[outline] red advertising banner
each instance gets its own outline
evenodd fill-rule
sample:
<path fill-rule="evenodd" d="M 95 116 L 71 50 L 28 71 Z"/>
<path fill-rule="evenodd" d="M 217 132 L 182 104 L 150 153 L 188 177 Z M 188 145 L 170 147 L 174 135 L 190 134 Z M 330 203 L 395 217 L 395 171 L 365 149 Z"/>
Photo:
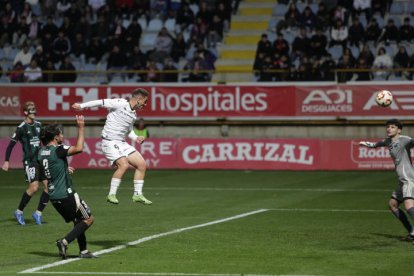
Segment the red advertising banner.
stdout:
<path fill-rule="evenodd" d="M 149 169 L 224 169 L 247 170 L 367 170 L 390 169 L 394 167 L 387 148 L 371 149 L 359 146 L 357 140 L 284 139 L 196 139 L 184 138 L 174 139 L 150 138 L 141 145 L 135 145 L 146 160 Z M 101 138 L 86 138 L 84 152 L 68 159 L 70 166 L 81 169 L 109 169 L 111 166 L 103 155 L 101 149 Z M 21 160 L 22 154 L 20 145 L 15 145 L 10 162 L 10 168 L 22 168 Z M 9 139 L 0 139 L 0 146 L 6 150 Z M 65 141 L 65 144 L 75 143 L 75 139 L 71 138 Z M 4 163 L 4 149 L 0 157 L 0 162 Z"/>
<path fill-rule="evenodd" d="M 389 85 L 308 85 L 277 86 L 228 85 L 172 86 L 146 86 L 150 92 L 149 104 L 139 115 L 149 119 L 194 119 L 215 120 L 221 118 L 229 120 L 239 120 L 243 119 L 256 120 L 303 120 L 310 119 L 335 120 L 339 117 L 346 119 L 381 119 L 391 116 L 401 118 L 412 117 L 412 111 L 414 107 L 414 85 L 403 84 Z M 38 105 L 38 119 L 51 119 L 72 120 L 74 115 L 71 105 L 76 102 L 81 102 L 109 98 L 127 97 L 135 87 L 129 86 L 82 86 L 71 85 L 67 86 L 0 86 L 0 119 L 20 119 L 22 105 L 29 100 L 33 101 Z M 377 106 L 375 102 L 376 92 L 383 89 L 389 90 L 393 93 L 394 101 L 390 107 L 384 108 Z M 107 111 L 103 108 L 93 108 L 81 112 L 90 119 L 100 119 L 106 117 Z"/>

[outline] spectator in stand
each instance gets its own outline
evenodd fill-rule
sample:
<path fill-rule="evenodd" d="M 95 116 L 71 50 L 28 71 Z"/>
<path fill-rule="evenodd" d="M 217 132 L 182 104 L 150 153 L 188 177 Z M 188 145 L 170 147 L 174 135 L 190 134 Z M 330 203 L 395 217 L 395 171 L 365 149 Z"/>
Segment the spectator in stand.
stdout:
<path fill-rule="evenodd" d="M 400 40 L 399 30 L 395 24 L 393 19 L 388 19 L 387 24 L 384 29 L 385 29 L 385 31 L 383 35 L 380 39 L 381 41 L 385 41 L 387 43 L 391 42 L 389 41 L 399 42 Z"/>
<path fill-rule="evenodd" d="M 63 61 L 59 68 L 59 74 L 57 75 L 58 79 L 58 82 L 68 83 L 75 82 L 77 78 L 76 68 L 75 67 L 71 61 L 69 56 L 66 56 Z"/>
<path fill-rule="evenodd" d="M 45 35 L 48 33 L 52 35 L 50 36 L 54 38 L 57 37 L 58 32 L 58 28 L 53 21 L 53 18 L 50 16 L 48 16 L 46 24 L 43 27 L 41 31 L 41 38 L 44 39 L 45 39 Z"/>
<path fill-rule="evenodd" d="M 88 5 L 91 6 L 92 10 L 94 14 L 97 14 L 100 9 L 105 5 L 106 5 L 106 0 L 88 0 Z"/>
<path fill-rule="evenodd" d="M 212 18 L 212 14 L 211 9 L 210 9 L 205 1 L 203 1 L 200 3 L 200 7 L 198 12 L 197 13 L 196 17 L 201 19 L 203 23 L 207 24 L 208 26 L 211 22 Z"/>
<path fill-rule="evenodd" d="M 45 54 L 47 54 L 51 56 L 53 56 L 53 41 L 57 38 L 52 37 L 51 33 L 47 32 L 44 36 L 41 41 L 42 42 L 41 45 Z"/>
<path fill-rule="evenodd" d="M 145 81 L 150 82 L 159 82 L 160 78 L 160 76 L 158 72 L 159 71 L 157 67 L 155 62 L 151 61 L 149 61 L 146 68 L 147 72 L 146 76 Z"/>
<path fill-rule="evenodd" d="M 324 81 L 334 81 L 335 79 L 335 73 L 334 71 L 336 67 L 336 63 L 335 62 L 332 58 L 331 53 L 330 55 L 329 53 L 324 56 L 323 60 L 321 60 L 320 70 L 321 74 L 321 80 Z"/>
<path fill-rule="evenodd" d="M 274 74 L 275 78 L 275 81 L 287 81 L 289 80 L 291 64 L 289 59 L 288 55 L 282 54 L 278 59 L 274 61 L 274 65 L 273 68 L 275 69 L 282 70 L 284 71 L 277 72 Z"/>
<path fill-rule="evenodd" d="M 16 13 L 15 9 L 13 9 L 11 0 L 6 2 L 1 2 L 4 3 L 5 3 L 4 10 L 1 15 L 5 17 L 6 24 L 7 23 L 12 25 L 18 22 L 18 17 L 20 17 Z"/>
<path fill-rule="evenodd" d="M 196 16 L 195 21 L 190 27 L 190 37 L 196 37 L 200 40 L 204 40 L 207 34 L 208 28 L 208 27 L 207 23 L 203 22 L 203 19 L 199 17 L 197 17 Z"/>
<path fill-rule="evenodd" d="M 22 63 L 20 62 L 22 61 L 18 61 L 15 65 L 14 63 L 13 69 L 7 72 L 6 74 L 9 78 L 11 83 L 20 83 L 24 82 L 24 68 Z"/>
<path fill-rule="evenodd" d="M 223 30 L 224 32 L 228 32 L 230 27 L 231 17 L 231 7 L 228 6 L 228 4 L 232 1 L 226 1 L 222 2 L 218 1 L 218 5 L 215 14 L 221 19 L 223 23 Z M 227 3 L 227 7 L 226 5 L 225 3 Z"/>
<path fill-rule="evenodd" d="M 362 46 L 362 49 L 359 54 L 358 59 L 364 59 L 365 61 L 365 62 L 369 68 L 372 67 L 374 60 L 374 56 L 371 51 L 367 43 Z"/>
<path fill-rule="evenodd" d="M 342 62 L 341 61 L 345 55 L 346 56 L 347 56 L 349 60 L 349 63 L 353 68 L 356 64 L 356 59 L 353 55 L 351 50 L 349 48 L 345 47 L 343 50 L 342 58 L 341 56 L 338 61 L 338 62 Z"/>
<path fill-rule="evenodd" d="M 132 39 L 132 43 L 136 45 L 137 43 L 138 45 L 142 34 L 142 28 L 140 24 L 138 24 L 138 19 L 135 15 L 132 19 L 131 23 L 129 25 L 126 30 L 126 37 L 131 37 Z"/>
<path fill-rule="evenodd" d="M 115 7 L 118 14 L 124 14 L 129 16 L 132 11 L 133 11 L 134 5 L 134 0 L 115 0 Z"/>
<path fill-rule="evenodd" d="M 21 48 L 23 44 L 27 43 L 27 37 L 29 30 L 28 26 L 25 21 L 26 20 L 22 20 L 15 26 L 14 31 L 12 37 L 12 47 L 17 48 Z"/>
<path fill-rule="evenodd" d="M 348 34 L 349 33 L 348 37 L 349 45 L 359 47 L 361 42 L 362 44 L 365 40 L 365 32 L 364 28 L 362 24 L 359 20 L 359 17 L 355 17 L 352 22 L 352 24 L 349 28 Z"/>
<path fill-rule="evenodd" d="M 313 30 L 317 24 L 317 18 L 309 6 L 306 6 L 300 17 L 300 26 L 305 28 L 310 31 L 314 31 Z"/>
<path fill-rule="evenodd" d="M 33 15 L 32 18 L 31 22 L 28 26 L 28 35 L 27 33 L 28 43 L 31 45 L 35 45 L 39 43 L 39 39 L 41 38 L 41 31 L 42 27 L 40 23 L 38 21 L 37 16 Z"/>
<path fill-rule="evenodd" d="M 376 14 L 374 13 L 378 12 L 381 14 L 382 18 L 384 18 L 387 11 L 387 4 L 388 0 L 372 0 L 371 5 L 371 10 L 372 14 Z"/>
<path fill-rule="evenodd" d="M 183 79 L 183 81 L 196 82 L 205 82 L 210 80 L 210 76 L 208 72 L 207 73 L 208 67 L 208 66 L 204 59 L 200 56 L 200 52 L 197 51 L 194 55 L 194 58 L 187 63 L 184 67 L 185 70 L 189 70 L 191 71 L 188 78 L 187 79 Z"/>
<path fill-rule="evenodd" d="M 36 60 L 37 64 L 43 69 L 45 68 L 47 59 L 46 60 L 46 56 L 41 45 L 40 45 L 36 47 L 36 50 L 32 57 L 32 60 Z"/>
<path fill-rule="evenodd" d="M 82 64 L 84 64 L 86 59 L 86 55 L 87 47 L 86 39 L 83 37 L 82 33 L 77 33 L 75 36 L 75 40 L 73 41 L 71 55 L 70 53 L 71 58 L 77 59 L 81 61 Z"/>
<path fill-rule="evenodd" d="M 59 30 L 58 35 L 58 37 L 53 41 L 52 45 L 53 57 L 55 62 L 59 62 L 63 60 L 66 56 L 70 54 L 71 50 L 71 43 L 69 39 L 62 30 Z"/>
<path fill-rule="evenodd" d="M 151 18 L 158 17 L 163 20 L 166 16 L 168 9 L 168 0 L 153 0 L 149 3 L 151 3 Z"/>
<path fill-rule="evenodd" d="M 380 38 L 381 32 L 380 26 L 378 24 L 377 20 L 374 18 L 372 18 L 368 25 L 366 29 L 365 35 L 365 39 L 367 42 L 372 41 L 376 43 L 377 43 L 379 38 Z"/>
<path fill-rule="evenodd" d="M 268 40 L 268 36 L 267 34 L 263 34 L 262 33 L 261 38 L 257 45 L 256 54 L 260 53 L 264 53 L 266 55 L 270 55 L 273 53 L 273 49 L 271 41 Z"/>
<path fill-rule="evenodd" d="M 307 32 L 305 28 L 301 27 L 299 30 L 298 34 L 293 41 L 292 46 L 291 56 L 291 60 L 294 61 L 298 58 L 302 58 L 304 56 L 309 54 L 310 40 L 307 36 Z"/>
<path fill-rule="evenodd" d="M 326 6 L 324 2 L 320 2 L 318 6 L 318 10 L 316 16 L 317 17 L 316 21 L 315 28 L 318 29 L 326 30 L 329 25 L 330 21 L 330 15 L 329 11 Z"/>
<path fill-rule="evenodd" d="M 27 23 L 29 26 L 32 21 L 32 16 L 34 16 L 36 15 L 33 15 L 31 5 L 29 3 L 25 2 L 24 2 L 23 6 L 23 10 L 19 13 L 20 21 L 25 21 L 26 25 Z"/>
<path fill-rule="evenodd" d="M 348 71 L 343 71 L 337 72 L 337 80 L 339 83 L 343 83 L 351 80 L 353 76 L 353 72 L 349 70 L 355 67 L 354 66 L 350 61 L 350 56 L 348 55 L 344 55 L 339 61 L 337 65 L 337 69 L 344 69 Z"/>
<path fill-rule="evenodd" d="M 30 63 L 32 59 L 32 54 L 29 50 L 29 48 L 28 44 L 24 44 L 22 47 L 22 48 L 15 56 L 13 64 L 15 65 L 16 63 L 20 61 L 22 63 L 23 67 L 27 67 Z"/>
<path fill-rule="evenodd" d="M 213 18 L 212 23 L 209 25 L 207 37 L 207 43 L 208 47 L 210 47 L 215 48 L 216 44 L 221 42 L 223 38 L 223 24 L 222 20 L 218 15 L 214 15 Z"/>
<path fill-rule="evenodd" d="M 399 30 L 400 36 L 400 40 L 402 41 L 406 41 L 411 42 L 414 38 L 414 28 L 410 23 L 410 17 L 406 17 L 405 16 L 403 25 L 401 26 Z"/>
<path fill-rule="evenodd" d="M 86 54 L 87 63 L 91 63 L 96 64 L 100 62 L 105 52 L 106 45 L 101 41 L 99 37 L 93 37 L 87 49 Z"/>
<path fill-rule="evenodd" d="M 147 61 L 147 56 L 143 53 L 139 47 L 139 45 L 135 45 L 131 54 L 128 58 L 128 70 L 144 70 L 146 69 Z M 138 76 L 140 81 L 145 81 L 145 75 L 142 73 L 137 73 Z M 135 74 L 136 73 L 128 73 L 128 78 L 131 79 Z"/>
<path fill-rule="evenodd" d="M 79 19 L 75 21 L 73 32 L 75 40 L 76 39 L 76 35 L 80 33 L 81 34 L 83 38 L 88 39 L 91 37 L 92 30 L 91 29 L 91 23 L 90 25 L 89 20 L 85 15 L 81 15 Z M 86 40 L 85 43 L 86 45 Z"/>
<path fill-rule="evenodd" d="M 2 48 L 7 44 L 11 45 L 14 29 L 14 24 L 9 22 L 8 23 L 8 18 L 6 15 L 2 15 L 4 16 L 1 16 L 0 35 L 0 48 Z"/>
<path fill-rule="evenodd" d="M 46 17 L 48 17 L 54 15 L 56 11 L 57 1 L 58 0 L 45 0 L 43 1 L 39 1 L 41 7 L 42 15 Z"/>
<path fill-rule="evenodd" d="M 348 29 L 346 25 L 344 25 L 342 21 L 338 19 L 336 22 L 335 26 L 331 28 L 331 33 L 330 31 L 331 37 L 331 41 L 330 39 L 329 47 L 331 47 L 335 45 L 340 45 L 344 48 L 346 47 L 348 36 Z"/>
<path fill-rule="evenodd" d="M 122 19 L 118 19 L 109 32 L 109 36 L 114 40 L 116 44 L 121 45 L 124 43 L 126 36 L 126 29 L 123 25 Z"/>
<path fill-rule="evenodd" d="M 261 82 L 269 82 L 273 81 L 273 78 L 274 72 L 271 72 L 271 70 L 275 70 L 274 65 L 270 56 L 265 56 L 265 57 L 260 69 L 259 77 L 258 81 Z"/>
<path fill-rule="evenodd" d="M 355 72 L 354 77 L 353 77 L 355 81 L 369 81 L 371 80 L 371 76 L 369 71 L 366 69 L 369 69 L 369 66 L 364 58 L 359 58 L 357 61 L 356 68 L 357 69 Z"/>
<path fill-rule="evenodd" d="M 394 68 L 399 69 L 408 68 L 410 58 L 406 50 L 406 48 L 407 47 L 400 45 L 397 53 L 394 57 Z M 404 76 L 405 79 L 408 75 L 408 72 L 406 71 L 396 71 L 394 74 L 399 77 Z"/>
<path fill-rule="evenodd" d="M 25 82 L 41 82 L 42 80 L 42 70 L 38 65 L 35 59 L 30 62 L 30 64 L 24 71 L 24 78 Z"/>
<path fill-rule="evenodd" d="M 126 70 L 127 66 L 127 60 L 125 54 L 121 51 L 119 46 L 118 45 L 114 45 L 108 58 L 107 63 L 107 70 L 110 71 L 107 75 L 108 82 L 111 82 L 112 79 L 117 72 L 115 71 L 119 71 Z M 123 81 L 124 79 L 125 81 L 125 73 L 121 71 L 120 75 Z"/>
<path fill-rule="evenodd" d="M 57 0 L 56 11 L 57 9 L 58 16 L 63 16 L 71 7 L 71 1 L 69 0 Z"/>
<path fill-rule="evenodd" d="M 315 57 L 321 57 L 325 55 L 326 53 L 327 39 L 325 35 L 323 34 L 322 29 L 316 29 L 316 33 L 311 37 L 310 42 L 310 56 Z"/>
<path fill-rule="evenodd" d="M 167 58 L 164 65 L 163 71 L 161 74 L 160 81 L 163 82 L 178 82 L 178 71 L 177 73 L 178 68 L 175 66 L 174 62 L 171 58 Z"/>
<path fill-rule="evenodd" d="M 289 32 L 293 27 L 297 27 L 300 22 L 300 18 L 301 16 L 299 11 L 296 6 L 293 2 L 291 2 L 288 7 L 288 9 L 284 16 L 284 20 L 282 20 L 277 24 L 276 28 L 276 32 L 279 33 L 283 30 L 287 29 Z"/>
<path fill-rule="evenodd" d="M 284 38 L 283 33 L 279 33 L 278 32 L 277 37 L 273 43 L 273 52 L 279 54 L 279 56 L 285 55 L 289 55 L 289 44 Z"/>
<path fill-rule="evenodd" d="M 414 52 L 410 57 L 409 59 L 408 68 L 414 68 Z M 413 76 L 414 72 L 412 71 L 408 72 L 408 73 L 406 77 L 409 80 L 413 80 Z"/>
<path fill-rule="evenodd" d="M 69 17 L 65 15 L 63 18 L 63 23 L 59 30 L 60 31 L 64 33 L 67 38 L 68 38 L 70 42 L 74 39 L 74 32 L 73 34 L 74 29 L 74 25 Z M 59 31 L 58 33 L 58 38 L 59 36 Z M 78 18 L 77 20 L 79 20 Z"/>
<path fill-rule="evenodd" d="M 312 75 L 312 65 L 309 60 L 305 55 L 301 60 L 301 61 L 297 70 L 294 71 L 292 75 L 292 80 L 295 81 L 311 81 L 313 76 Z"/>
<path fill-rule="evenodd" d="M 157 62 L 163 62 L 166 58 L 170 56 L 171 51 L 173 43 L 172 37 L 171 36 L 165 27 L 163 27 L 158 34 L 158 35 L 155 41 L 155 47 L 154 51 L 151 55 L 151 59 Z"/>
<path fill-rule="evenodd" d="M 46 62 L 46 65 L 44 69 L 43 67 L 43 82 L 52 83 L 56 82 L 58 81 L 58 77 L 56 73 L 56 69 L 54 64 L 52 60 L 50 59 L 49 58 Z"/>
<path fill-rule="evenodd" d="M 386 51 L 384 47 L 380 47 L 378 51 L 377 55 L 374 60 L 372 68 L 377 70 L 374 73 L 373 73 L 376 79 L 388 79 L 390 72 L 386 69 L 391 69 L 393 66 L 393 62 L 391 58 L 386 52 Z M 385 69 L 383 70 L 378 70 L 379 69 Z"/>
<path fill-rule="evenodd" d="M 183 33 L 181 32 L 179 33 L 178 33 L 176 37 L 173 41 L 173 43 L 171 51 L 171 56 L 174 62 L 178 63 L 180 59 L 185 57 L 185 54 L 187 49 L 187 45 L 184 39 Z"/>
<path fill-rule="evenodd" d="M 348 22 L 348 12 L 345 7 L 340 4 L 338 4 L 334 10 L 333 9 L 331 20 L 331 24 L 335 26 L 338 19 L 342 21 L 343 22 Z"/>
<path fill-rule="evenodd" d="M 372 16 L 371 9 L 372 11 L 371 4 L 371 0 L 354 0 L 353 3 L 353 18 L 358 17 L 360 16 L 363 11 L 368 22 L 370 20 Z"/>
<path fill-rule="evenodd" d="M 190 8 L 188 3 L 183 3 L 177 13 L 176 22 L 180 28 L 181 31 L 184 31 L 188 26 L 194 22 L 194 14 L 192 10 Z"/>
<path fill-rule="evenodd" d="M 263 65 L 266 54 L 262 52 L 257 52 L 256 55 L 255 60 L 253 65 L 253 69 L 255 77 L 258 79 L 259 79 L 260 75 L 260 73 L 259 73 Z"/>

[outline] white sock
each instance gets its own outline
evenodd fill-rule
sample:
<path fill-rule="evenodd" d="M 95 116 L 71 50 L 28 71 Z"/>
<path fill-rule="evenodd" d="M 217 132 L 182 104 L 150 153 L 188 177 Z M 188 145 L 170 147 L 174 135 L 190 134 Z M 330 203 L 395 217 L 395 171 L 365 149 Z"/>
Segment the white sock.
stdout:
<path fill-rule="evenodd" d="M 141 195 L 142 193 L 143 186 L 144 184 L 144 180 L 136 180 L 132 181 L 134 182 L 134 195 Z"/>
<path fill-rule="evenodd" d="M 111 181 L 109 194 L 112 195 L 116 195 L 117 193 L 118 187 L 120 186 L 121 180 L 122 179 L 112 178 Z"/>
<path fill-rule="evenodd" d="M 35 211 L 38 215 L 42 215 L 42 212 L 37 210 Z"/>

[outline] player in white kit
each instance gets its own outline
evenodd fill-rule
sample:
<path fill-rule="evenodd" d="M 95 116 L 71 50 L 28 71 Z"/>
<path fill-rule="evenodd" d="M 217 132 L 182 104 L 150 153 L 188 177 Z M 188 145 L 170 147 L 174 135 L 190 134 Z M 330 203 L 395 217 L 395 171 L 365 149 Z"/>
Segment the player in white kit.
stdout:
<path fill-rule="evenodd" d="M 132 199 L 135 202 L 139 202 L 148 205 L 153 203 L 145 198 L 142 192 L 143 188 L 146 169 L 146 162 L 140 153 L 132 146 L 125 141 L 125 138 L 128 137 L 132 140 L 142 144 L 146 137 L 136 135 L 133 130 L 134 123 L 137 118 L 136 114 L 136 110 L 141 110 L 146 106 L 149 95 L 148 91 L 141 88 L 133 90 L 129 100 L 121 98 L 96 100 L 83 103 L 76 103 L 71 106 L 75 109 L 79 111 L 85 108 L 102 107 L 108 108 L 109 110 L 104 127 L 102 131 L 102 150 L 105 156 L 112 164 L 116 166 L 116 169 L 111 180 L 110 190 L 107 197 L 107 201 L 114 204 L 118 204 L 119 202 L 116 196 L 118 188 L 121 182 L 123 176 L 128 169 L 130 165 L 135 168 L 134 179 L 134 193 Z"/>
<path fill-rule="evenodd" d="M 395 169 L 398 179 L 398 183 L 396 188 L 392 194 L 389 203 L 389 208 L 396 218 L 400 220 L 400 221 L 408 232 L 406 240 L 413 241 L 414 239 L 414 230 L 412 225 L 408 220 L 406 214 L 398 207 L 403 202 L 405 209 L 412 219 L 414 220 L 414 168 L 412 164 L 410 151 L 414 146 L 414 139 L 408 136 L 401 135 L 401 131 L 403 127 L 400 121 L 396 119 L 391 119 L 386 122 L 386 126 L 387 138 L 375 143 L 363 141 L 358 144 L 371 148 L 384 147 L 388 147 L 391 156 L 395 165 Z"/>

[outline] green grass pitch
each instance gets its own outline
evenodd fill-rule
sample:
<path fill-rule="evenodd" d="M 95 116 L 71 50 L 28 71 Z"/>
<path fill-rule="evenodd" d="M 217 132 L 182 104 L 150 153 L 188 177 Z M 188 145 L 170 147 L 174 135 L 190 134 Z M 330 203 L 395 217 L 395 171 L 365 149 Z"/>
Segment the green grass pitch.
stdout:
<path fill-rule="evenodd" d="M 73 260 L 78 253 L 76 240 L 69 247 L 70 262 L 61 263 L 54 243 L 71 229 L 50 205 L 44 210 L 44 225 L 37 226 L 31 218 L 31 213 L 36 209 L 40 193 L 36 194 L 25 210 L 26 226 L 19 226 L 12 216 L 26 187 L 22 170 L 13 170 L 1 173 L 0 196 L 0 230 L 0 275 L 15 275 L 23 271 L 44 275 L 392 275 L 410 275 L 414 274 L 412 264 L 414 245 L 400 239 L 407 234 L 401 224 L 387 211 L 387 202 L 396 182 L 394 172 L 388 171 L 358 172 L 303 172 L 183 170 L 173 170 L 151 171 L 147 173 L 144 189 L 146 197 L 154 202 L 150 207 L 132 203 L 132 172 L 127 172 L 118 194 L 119 205 L 111 205 L 105 201 L 112 170 L 77 170 L 73 176 L 75 188 L 90 207 L 95 217 L 95 223 L 87 232 L 89 250 L 101 253 L 98 259 Z"/>

